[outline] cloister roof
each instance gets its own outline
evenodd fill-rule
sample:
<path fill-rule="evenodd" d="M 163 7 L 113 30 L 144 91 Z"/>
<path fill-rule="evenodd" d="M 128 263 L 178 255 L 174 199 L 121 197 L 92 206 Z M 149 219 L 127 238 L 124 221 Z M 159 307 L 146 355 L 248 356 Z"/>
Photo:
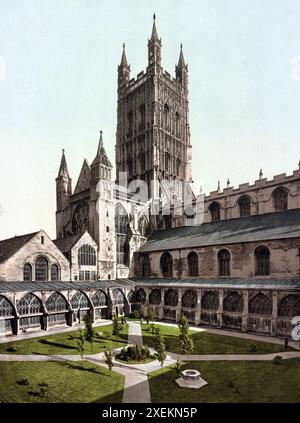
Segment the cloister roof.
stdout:
<path fill-rule="evenodd" d="M 139 279 L 133 279 L 138 287 L 145 287 L 149 286 L 158 287 L 172 287 L 177 288 L 182 287 L 205 288 L 244 289 L 269 290 L 267 289 L 286 290 L 300 290 L 300 278 L 282 279 L 278 279 L 274 278 L 270 279 L 258 278 L 217 278 L 213 279 L 193 278 L 181 279 L 169 278 L 171 279 L 163 278 L 143 278 Z"/>
<path fill-rule="evenodd" d="M 291 209 L 286 211 L 270 213 L 246 217 L 220 221 L 191 226 L 185 226 L 164 230 L 155 231 L 153 234 L 139 250 L 141 252 L 145 252 L 162 251 L 183 248 L 191 248 L 214 245 L 222 245 L 227 244 L 280 239 L 295 238 L 300 237 L 300 209 Z"/>
<path fill-rule="evenodd" d="M 135 283 L 128 279 L 118 279 L 114 280 L 88 281 L 56 282 L 25 282 L 21 281 L 9 282 L 0 282 L 0 292 L 8 292 L 27 291 L 31 292 L 38 291 L 51 291 L 74 290 L 91 290 L 105 288 L 113 288 L 134 287 Z"/>

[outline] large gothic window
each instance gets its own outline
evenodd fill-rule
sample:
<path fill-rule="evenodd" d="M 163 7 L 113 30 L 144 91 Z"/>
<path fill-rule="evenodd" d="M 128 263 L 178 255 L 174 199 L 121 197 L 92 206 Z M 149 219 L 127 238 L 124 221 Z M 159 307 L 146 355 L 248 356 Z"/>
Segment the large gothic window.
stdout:
<path fill-rule="evenodd" d="M 31 264 L 27 263 L 26 263 L 23 268 L 23 280 L 26 281 L 32 281 L 32 268 Z"/>
<path fill-rule="evenodd" d="M 255 275 L 260 276 L 265 276 L 270 275 L 270 252 L 268 248 L 264 246 L 260 246 L 258 247 L 257 247 L 254 253 L 255 257 Z"/>
<path fill-rule="evenodd" d="M 44 257 L 39 257 L 36 259 L 35 266 L 35 280 L 38 281 L 48 281 L 48 262 L 46 258 Z"/>
<path fill-rule="evenodd" d="M 161 293 L 160 289 L 153 289 L 149 295 L 149 304 L 154 305 L 159 305 L 161 302 Z"/>
<path fill-rule="evenodd" d="M 37 314 L 42 312 L 42 308 L 41 301 L 34 295 L 30 293 L 28 293 L 17 302 L 17 310 L 19 314 L 20 315 L 24 315 Z"/>
<path fill-rule="evenodd" d="M 229 276 L 230 276 L 230 254 L 228 250 L 224 249 L 223 249 L 218 252 L 218 274 L 220 277 Z"/>
<path fill-rule="evenodd" d="M 77 309 L 86 309 L 90 308 L 90 304 L 88 299 L 86 295 L 83 292 L 77 291 L 73 296 L 71 300 L 71 305 L 74 310 Z"/>
<path fill-rule="evenodd" d="M 163 119 L 164 124 L 164 128 L 168 130 L 169 128 L 169 107 L 166 103 L 164 106 Z"/>
<path fill-rule="evenodd" d="M 58 281 L 59 279 L 59 266 L 55 264 L 54 263 L 51 267 L 51 281 Z"/>
<path fill-rule="evenodd" d="M 161 271 L 164 278 L 172 278 L 173 276 L 173 260 L 171 255 L 167 252 L 166 252 L 161 256 L 160 263 Z"/>
<path fill-rule="evenodd" d="M 243 310 L 243 299 L 241 295 L 236 292 L 232 292 L 228 294 L 224 300 L 223 304 L 223 308 L 225 312 L 242 312 Z"/>
<path fill-rule="evenodd" d="M 127 136 L 130 137 L 133 135 L 133 113 L 134 112 L 130 111 L 127 116 L 128 122 L 128 131 Z"/>
<path fill-rule="evenodd" d="M 141 277 L 149 277 L 150 275 L 150 267 L 149 256 L 146 254 L 140 254 L 138 258 L 138 273 L 140 276 Z"/>
<path fill-rule="evenodd" d="M 220 216 L 220 204 L 218 202 L 214 202 L 210 204 L 209 209 L 211 216 L 211 221 L 214 222 L 219 221 L 221 217 Z"/>
<path fill-rule="evenodd" d="M 96 291 L 92 297 L 92 302 L 94 306 L 94 307 L 98 307 L 107 306 L 108 304 L 107 295 L 100 289 Z"/>
<path fill-rule="evenodd" d="M 296 316 L 300 316 L 300 296 L 295 294 L 290 294 L 285 297 L 280 301 L 278 309 L 278 315 L 281 317 L 285 317 L 292 318 Z"/>
<path fill-rule="evenodd" d="M 10 317 L 14 316 L 14 310 L 12 305 L 11 304 L 5 297 L 1 296 L 0 297 L 0 317 Z"/>
<path fill-rule="evenodd" d="M 83 202 L 76 208 L 76 209 L 73 216 L 72 227 L 73 233 L 76 234 L 80 234 L 85 232 L 85 230 L 88 230 L 89 226 L 89 207 L 87 203 Z"/>
<path fill-rule="evenodd" d="M 272 312 L 272 300 L 268 297 L 262 293 L 259 293 L 253 297 L 249 303 L 249 313 L 253 314 L 262 315 L 270 315 Z"/>
<path fill-rule="evenodd" d="M 89 244 L 85 244 L 81 246 L 78 251 L 78 265 L 81 266 L 89 265 L 94 266 L 96 265 L 96 252 L 94 248 L 90 245 Z"/>
<path fill-rule="evenodd" d="M 219 296 L 217 291 L 208 291 L 202 296 L 201 303 L 201 307 L 206 310 L 217 310 L 219 307 Z"/>
<path fill-rule="evenodd" d="M 185 292 L 182 298 L 182 307 L 189 308 L 196 308 L 197 304 L 197 292 L 193 290 L 189 290 Z"/>
<path fill-rule="evenodd" d="M 240 217 L 244 217 L 252 215 L 251 214 L 251 198 L 247 195 L 243 195 L 239 198 L 238 202 L 239 210 Z"/>
<path fill-rule="evenodd" d="M 198 276 L 198 255 L 194 252 L 190 252 L 188 255 L 187 259 L 188 261 L 188 275 L 193 277 Z"/>
<path fill-rule="evenodd" d="M 165 292 L 164 300 L 164 304 L 168 306 L 177 306 L 178 300 L 178 296 L 177 291 L 174 290 L 174 289 L 170 289 Z"/>
<path fill-rule="evenodd" d="M 46 307 L 46 308 L 49 313 L 60 312 L 64 312 L 68 311 L 68 306 L 67 302 L 64 297 L 60 293 L 56 292 L 52 293 L 45 303 Z"/>
<path fill-rule="evenodd" d="M 129 220 L 127 212 L 121 204 L 118 204 L 115 211 L 115 228 L 117 239 L 117 264 L 119 264 L 127 266 L 129 259 Z"/>
<path fill-rule="evenodd" d="M 288 209 L 288 194 L 287 190 L 281 187 L 277 187 L 273 192 L 272 197 L 273 195 L 273 200 L 274 210 L 277 211 L 282 211 Z"/>

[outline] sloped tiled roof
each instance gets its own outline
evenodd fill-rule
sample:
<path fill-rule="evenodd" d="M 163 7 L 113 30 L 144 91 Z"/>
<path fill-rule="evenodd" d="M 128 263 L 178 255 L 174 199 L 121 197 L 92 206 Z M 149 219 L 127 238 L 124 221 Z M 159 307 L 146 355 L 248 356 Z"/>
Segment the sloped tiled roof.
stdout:
<path fill-rule="evenodd" d="M 39 232 L 35 232 L 33 233 L 27 234 L 20 236 L 16 236 L 12 238 L 0 241 L 0 263 L 4 262 L 6 260 L 12 256 L 31 239 Z"/>
<path fill-rule="evenodd" d="M 209 223 L 205 223 L 201 225 L 186 226 L 165 230 L 156 231 L 152 235 L 138 251 L 145 252 L 169 250 L 181 248 L 192 248 L 213 245 L 222 245 L 227 244 L 290 238 L 300 237 L 300 209 L 293 209 L 280 212 L 264 214 Z"/>
<path fill-rule="evenodd" d="M 54 243 L 61 252 L 65 254 L 66 253 L 71 250 L 73 246 L 77 243 L 82 236 L 84 234 L 76 234 L 78 235 L 74 235 L 64 238 L 53 240 Z"/>

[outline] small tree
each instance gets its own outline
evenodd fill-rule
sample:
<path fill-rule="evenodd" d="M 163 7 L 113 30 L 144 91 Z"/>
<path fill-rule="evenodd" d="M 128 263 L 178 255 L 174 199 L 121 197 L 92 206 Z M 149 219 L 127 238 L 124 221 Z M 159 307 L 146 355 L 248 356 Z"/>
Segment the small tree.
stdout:
<path fill-rule="evenodd" d="M 79 336 L 77 342 L 77 348 L 81 357 L 82 362 L 83 361 L 84 355 L 84 346 L 86 339 L 81 329 L 79 332 Z"/>
<path fill-rule="evenodd" d="M 155 340 L 155 344 L 154 349 L 155 347 L 155 353 L 154 355 L 156 359 L 160 362 L 161 366 L 162 367 L 166 358 L 166 354 L 165 352 L 166 348 L 164 340 L 164 337 L 160 330 L 156 333 Z"/>
<path fill-rule="evenodd" d="M 113 330 L 112 332 L 114 336 L 119 336 L 120 331 L 120 327 L 118 318 L 116 314 L 115 313 L 112 320 L 113 324 Z"/>
<path fill-rule="evenodd" d="M 107 364 L 109 371 L 110 373 L 114 364 L 113 361 L 113 356 L 111 351 L 105 351 L 105 358 L 106 356 L 105 363 Z"/>
<path fill-rule="evenodd" d="M 189 335 L 189 328 L 188 319 L 182 314 L 179 321 L 178 325 L 180 333 L 179 336 L 182 352 L 187 355 L 187 361 L 188 359 L 188 354 L 192 352 L 194 350 L 194 346 L 193 341 Z"/>
<path fill-rule="evenodd" d="M 92 320 L 91 316 L 87 314 L 87 315 L 84 316 L 85 330 L 85 339 L 91 346 L 91 351 L 93 351 L 93 344 L 95 337 L 95 331 L 92 324 Z"/>
<path fill-rule="evenodd" d="M 180 376 L 181 372 L 182 364 L 180 360 L 178 358 L 174 366 L 174 368 L 178 375 Z"/>
<path fill-rule="evenodd" d="M 147 325 L 149 325 L 149 322 L 154 320 L 154 315 L 153 311 L 150 307 L 147 309 L 146 320 Z"/>

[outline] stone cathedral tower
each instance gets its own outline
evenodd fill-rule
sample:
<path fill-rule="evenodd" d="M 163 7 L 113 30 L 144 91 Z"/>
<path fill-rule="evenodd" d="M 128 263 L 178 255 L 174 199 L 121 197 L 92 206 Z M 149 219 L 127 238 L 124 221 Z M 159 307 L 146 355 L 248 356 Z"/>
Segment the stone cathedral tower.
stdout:
<path fill-rule="evenodd" d="M 151 38 L 148 42 L 148 65 L 145 72 L 140 72 L 136 78 L 130 79 L 130 67 L 127 61 L 124 44 L 120 65 L 118 67 L 118 96 L 117 119 L 116 148 L 116 167 L 117 183 L 119 178 L 119 172 L 128 172 L 128 182 L 140 178 L 150 186 L 152 180 L 161 179 L 191 181 L 192 177 L 191 170 L 191 152 L 189 118 L 188 85 L 188 67 L 185 62 L 181 44 L 179 59 L 175 69 L 176 78 L 172 78 L 168 72 L 164 71 L 161 65 L 161 52 L 162 44 L 157 32 L 154 14 Z"/>

